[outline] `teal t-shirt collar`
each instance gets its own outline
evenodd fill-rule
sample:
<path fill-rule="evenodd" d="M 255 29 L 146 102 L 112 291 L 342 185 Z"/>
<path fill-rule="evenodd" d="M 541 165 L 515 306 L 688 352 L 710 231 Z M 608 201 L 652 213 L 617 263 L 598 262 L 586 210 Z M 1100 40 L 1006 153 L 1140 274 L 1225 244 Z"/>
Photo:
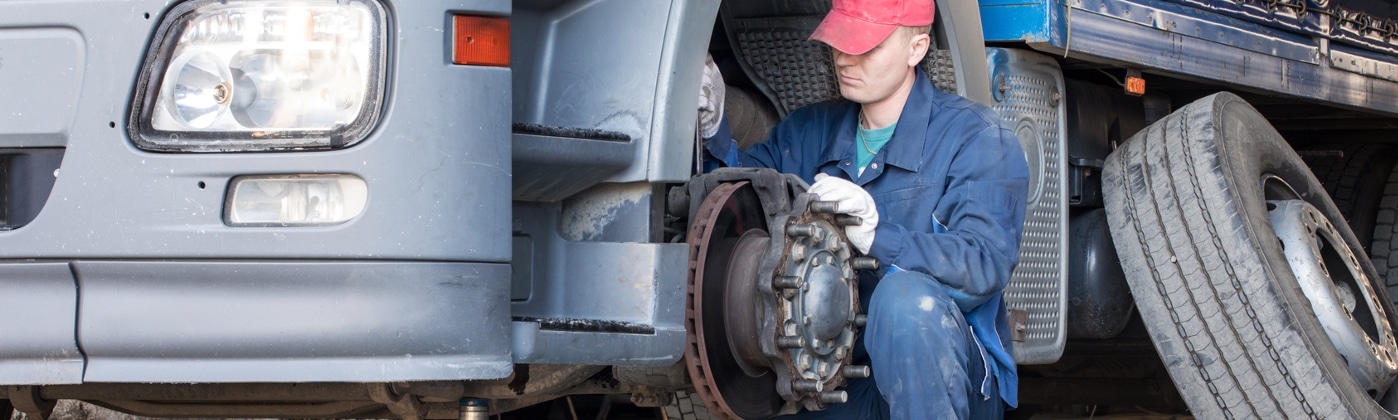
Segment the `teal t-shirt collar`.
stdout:
<path fill-rule="evenodd" d="M 873 129 L 865 129 L 862 124 L 857 124 L 856 147 L 856 159 L 857 167 L 860 172 L 871 163 L 875 154 L 885 146 L 891 138 L 898 123 L 895 123 L 885 127 Z"/>

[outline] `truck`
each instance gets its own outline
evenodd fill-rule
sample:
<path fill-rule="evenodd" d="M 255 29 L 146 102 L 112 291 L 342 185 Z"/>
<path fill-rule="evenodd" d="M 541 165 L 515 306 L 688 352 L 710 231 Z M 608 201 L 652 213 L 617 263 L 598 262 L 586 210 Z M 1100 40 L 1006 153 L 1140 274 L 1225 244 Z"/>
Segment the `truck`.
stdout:
<path fill-rule="evenodd" d="M 0 3 L 0 397 L 0 409 L 47 419 L 60 400 L 77 400 L 135 415 L 165 417 L 484 418 L 578 394 L 621 395 L 674 418 L 760 418 L 843 403 L 845 380 L 871 375 L 850 358 L 863 321 L 856 275 L 881 265 L 850 247 L 840 227 L 863 222 L 808 193 L 802 180 L 763 169 L 703 171 L 694 115 L 706 53 L 718 62 L 729 90 L 726 110 L 740 144 L 756 143 L 786 112 L 838 96 L 829 51 L 805 39 L 831 6 L 829 0 L 7 0 Z M 1392 418 L 1398 411 L 1398 344 L 1394 338 L 1398 240 L 1398 8 L 1370 0 L 937 0 L 931 53 L 920 67 L 939 89 L 989 105 L 1019 138 L 1031 175 L 1019 262 L 1005 294 L 1021 379 L 1019 414 L 1140 410 L 1202 417 Z"/>

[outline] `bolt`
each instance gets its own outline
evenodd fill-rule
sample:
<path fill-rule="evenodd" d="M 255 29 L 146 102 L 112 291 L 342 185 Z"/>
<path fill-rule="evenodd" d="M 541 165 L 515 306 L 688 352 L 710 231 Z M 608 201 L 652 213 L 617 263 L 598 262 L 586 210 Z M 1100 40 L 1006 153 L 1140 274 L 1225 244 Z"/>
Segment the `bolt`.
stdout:
<path fill-rule="evenodd" d="M 856 258 L 851 258 L 850 263 L 851 268 L 858 270 L 875 270 L 879 268 L 879 263 L 877 259 L 872 257 L 854 257 Z"/>
<path fill-rule="evenodd" d="M 810 204 L 810 211 L 814 213 L 834 213 L 838 212 L 838 201 L 812 201 Z"/>
<path fill-rule="evenodd" d="M 855 317 L 854 323 L 856 326 L 861 328 L 867 326 L 867 314 L 860 314 Z"/>
<path fill-rule="evenodd" d="M 841 347 L 836 349 L 834 354 L 836 359 L 844 359 L 847 353 L 845 349 L 846 348 Z"/>
<path fill-rule="evenodd" d="M 846 365 L 841 370 L 841 375 L 846 378 L 852 379 L 867 378 L 871 376 L 871 369 L 869 366 L 853 365 Z"/>
<path fill-rule="evenodd" d="M 834 391 L 820 392 L 819 397 L 820 401 L 827 404 L 839 404 L 846 403 L 848 400 L 847 392 L 843 390 L 838 390 Z"/>
<path fill-rule="evenodd" d="M 818 376 L 825 377 L 828 372 L 829 365 L 827 364 L 823 363 L 817 366 L 816 372 Z"/>
<path fill-rule="evenodd" d="M 835 218 L 835 222 L 837 225 L 842 227 L 862 225 L 863 221 L 860 217 L 849 215 L 836 215 Z"/>
<path fill-rule="evenodd" d="M 817 235 L 817 229 L 814 225 L 804 224 L 793 224 L 786 227 L 786 234 L 795 237 L 807 237 Z"/>
<path fill-rule="evenodd" d="M 819 392 L 821 387 L 819 381 L 815 380 L 808 380 L 802 379 L 793 381 L 792 388 L 798 392 Z"/>
<path fill-rule="evenodd" d="M 802 287 L 803 283 L 802 279 L 800 277 L 792 276 L 777 276 L 774 280 L 774 286 L 778 289 L 798 289 Z"/>
<path fill-rule="evenodd" d="M 806 346 L 806 341 L 804 336 L 781 336 L 776 339 L 777 346 L 782 349 L 789 349 L 802 348 Z"/>

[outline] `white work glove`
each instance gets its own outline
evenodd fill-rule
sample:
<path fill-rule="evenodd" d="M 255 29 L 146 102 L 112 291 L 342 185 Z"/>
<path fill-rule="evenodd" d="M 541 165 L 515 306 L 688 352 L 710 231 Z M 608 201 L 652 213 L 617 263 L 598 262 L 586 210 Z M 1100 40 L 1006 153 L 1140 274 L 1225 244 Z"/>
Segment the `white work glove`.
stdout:
<path fill-rule="evenodd" d="M 879 217 L 875 203 L 871 196 L 861 187 L 847 180 L 822 174 L 817 174 L 814 182 L 806 192 L 818 195 L 819 200 L 838 202 L 838 212 L 862 218 L 863 223 L 855 226 L 845 226 L 845 232 L 848 239 L 862 254 L 868 254 L 876 233 L 875 229 L 879 221 Z"/>
<path fill-rule="evenodd" d="M 699 125 L 697 128 L 702 138 L 707 139 L 713 136 L 717 133 L 724 110 L 725 86 L 722 75 L 718 67 L 714 62 L 711 55 L 707 55 L 702 77 L 701 86 L 698 102 Z"/>

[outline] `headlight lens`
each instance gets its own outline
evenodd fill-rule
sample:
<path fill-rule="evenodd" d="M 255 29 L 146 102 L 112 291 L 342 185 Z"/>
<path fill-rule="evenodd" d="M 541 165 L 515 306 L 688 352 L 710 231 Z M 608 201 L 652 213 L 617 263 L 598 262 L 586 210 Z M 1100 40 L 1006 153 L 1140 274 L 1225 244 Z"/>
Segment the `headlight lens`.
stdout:
<path fill-rule="evenodd" d="M 191 1 L 175 7 L 162 23 L 141 78 L 143 85 L 132 113 L 132 137 L 142 149 L 168 151 L 246 151 L 335 148 L 349 145 L 364 138 L 377 120 L 385 83 L 385 35 L 387 31 L 383 7 L 374 0 L 229 1 Z"/>

